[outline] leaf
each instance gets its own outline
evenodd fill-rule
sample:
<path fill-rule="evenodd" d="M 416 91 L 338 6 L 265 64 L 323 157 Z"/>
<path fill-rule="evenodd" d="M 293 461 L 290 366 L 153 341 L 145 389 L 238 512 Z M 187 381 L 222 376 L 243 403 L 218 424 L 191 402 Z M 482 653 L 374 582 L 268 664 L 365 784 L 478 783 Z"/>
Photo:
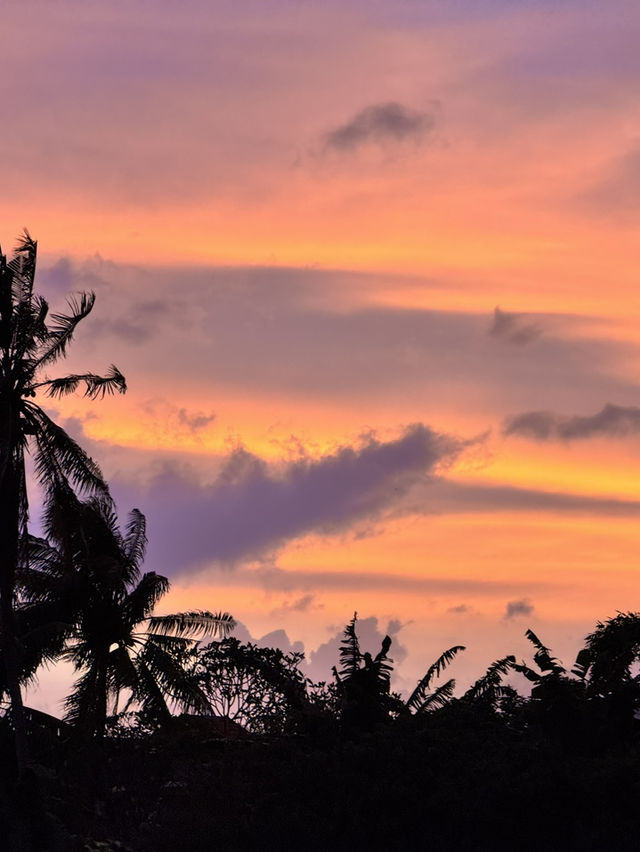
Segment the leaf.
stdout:
<path fill-rule="evenodd" d="M 53 398 L 58 398 L 75 392 L 81 383 L 85 385 L 84 395 L 90 399 L 102 398 L 106 395 L 111 395 L 116 392 L 125 393 L 127 388 L 125 379 L 115 365 L 111 365 L 107 374 L 103 376 L 91 373 L 73 374 L 57 379 L 49 379 L 33 385 L 33 389 L 45 388 L 49 396 Z"/>
<path fill-rule="evenodd" d="M 177 614 L 161 616 L 153 616 L 148 619 L 148 630 L 150 634 L 159 633 L 167 635 L 173 634 L 177 636 L 188 636 L 192 638 L 204 634 L 216 635 L 217 634 L 225 636 L 235 627 L 235 621 L 232 616 L 227 613 L 221 613 L 213 614 L 207 611 L 200 611 L 196 610 Z"/>
<path fill-rule="evenodd" d="M 424 701 L 431 682 L 436 677 L 446 668 L 460 651 L 466 650 L 466 646 L 456 645 L 443 652 L 429 668 L 423 677 L 419 682 L 406 703 L 407 707 L 417 710 Z"/>
<path fill-rule="evenodd" d="M 348 679 L 354 675 L 359 669 L 362 657 L 356 632 L 355 627 L 357 620 L 357 611 L 345 628 L 339 652 L 340 656 L 341 666 L 340 675 L 343 680 Z"/>
<path fill-rule="evenodd" d="M 485 697 L 489 697 L 492 701 L 501 695 L 501 685 L 502 677 L 515 668 L 516 659 L 512 654 L 495 661 L 489 665 L 484 675 L 476 681 L 464 695 L 465 699 L 473 701 Z"/>
<path fill-rule="evenodd" d="M 56 361 L 60 357 L 64 357 L 68 346 L 79 323 L 91 313 L 95 303 L 95 295 L 92 291 L 88 293 L 84 292 L 68 299 L 70 314 L 53 314 L 51 318 L 52 322 L 49 327 L 41 348 L 34 357 L 34 369 Z"/>

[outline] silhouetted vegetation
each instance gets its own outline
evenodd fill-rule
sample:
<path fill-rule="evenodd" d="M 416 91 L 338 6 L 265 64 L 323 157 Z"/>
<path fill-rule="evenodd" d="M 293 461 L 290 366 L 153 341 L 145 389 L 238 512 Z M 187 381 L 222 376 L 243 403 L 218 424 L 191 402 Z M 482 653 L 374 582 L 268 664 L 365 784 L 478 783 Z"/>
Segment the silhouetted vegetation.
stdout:
<path fill-rule="evenodd" d="M 91 293 L 72 301 L 69 315 L 54 315 L 47 326 L 48 306 L 32 293 L 37 244 L 26 234 L 13 261 L 0 255 L 0 518 L 3 548 L 0 564 L 0 793 L 0 846 L 9 850 L 131 850 L 137 852 L 228 850 L 426 849 L 433 850 L 630 850 L 638 847 L 637 799 L 640 792 L 640 613 L 620 613 L 595 627 L 569 670 L 531 630 L 532 660 L 519 662 L 510 653 L 492 663 L 470 688 L 456 696 L 454 679 L 438 681 L 464 647 L 456 644 L 434 660 L 407 699 L 392 691 L 391 637 L 385 637 L 379 650 L 362 650 L 355 615 L 346 626 L 331 681 L 314 684 L 303 672 L 303 655 L 241 642 L 227 635 L 234 625 L 230 614 L 195 611 L 157 617 L 153 610 L 170 585 L 165 577 L 142 570 L 146 546 L 145 517 L 135 509 L 121 530 L 108 486 L 95 462 L 32 401 L 37 391 L 57 396 L 83 386 L 91 399 L 126 387 L 115 367 L 105 378 L 90 373 L 40 381 L 39 370 L 63 356 L 75 328 L 94 306 Z M 40 665 L 69 660 L 78 674 L 62 719 L 22 706 L 21 685 L 34 678 Z M 24 451 L 31 446 L 44 495 L 43 538 L 28 535 Z M 530 683 L 530 694 L 520 694 L 514 685 L 519 677 Z"/>

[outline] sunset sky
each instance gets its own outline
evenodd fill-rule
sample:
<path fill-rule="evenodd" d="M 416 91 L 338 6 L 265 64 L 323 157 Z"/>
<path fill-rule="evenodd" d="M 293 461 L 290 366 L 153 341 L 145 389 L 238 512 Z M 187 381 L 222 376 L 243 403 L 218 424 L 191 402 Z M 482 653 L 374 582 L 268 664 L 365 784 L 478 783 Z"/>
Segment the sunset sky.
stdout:
<path fill-rule="evenodd" d="M 357 609 L 367 646 L 392 633 L 398 688 L 408 688 L 442 650 L 457 642 L 469 647 L 449 670 L 465 688 L 497 655 L 527 653 L 524 631 L 530 626 L 569 664 L 594 621 L 640 607 L 640 12 L 636 0 L 446 0 L 311 0 L 42 2 L 1 2 L 4 125 L 0 237 L 7 252 L 24 226 L 40 241 L 38 289 L 58 308 L 74 290 L 96 290 L 96 309 L 80 329 L 66 365 L 101 372 L 113 361 L 128 378 L 128 395 L 94 403 L 71 397 L 48 408 L 103 466 L 123 519 L 134 505 L 149 517 L 148 567 L 172 578 L 162 611 L 201 608 L 230 611 L 242 624 L 241 633 L 285 646 L 305 649 L 314 678 L 326 678 L 336 655 L 336 637 Z M 32 518 L 38 523 L 38 494 L 32 491 Z"/>

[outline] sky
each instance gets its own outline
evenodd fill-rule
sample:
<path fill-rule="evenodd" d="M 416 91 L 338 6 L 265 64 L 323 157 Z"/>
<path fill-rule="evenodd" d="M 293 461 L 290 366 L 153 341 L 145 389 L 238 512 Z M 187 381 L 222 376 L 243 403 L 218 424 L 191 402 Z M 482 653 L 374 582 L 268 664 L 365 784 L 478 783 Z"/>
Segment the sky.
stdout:
<path fill-rule="evenodd" d="M 314 678 L 328 678 L 343 627 L 358 610 L 365 649 L 392 635 L 397 689 L 409 689 L 445 647 L 467 645 L 448 672 L 465 688 L 499 655 L 526 655 L 529 626 L 569 664 L 596 621 L 639 607 L 640 270 L 640 12 L 635 1 L 533 0 L 327 0 L 96 2 L 0 2 L 4 115 L 0 240 L 8 252 L 25 225 L 39 241 L 38 288 L 57 308 L 80 289 L 97 292 L 95 312 L 79 329 L 65 367 L 101 372 L 114 362 L 128 378 L 128 394 L 98 403 L 71 397 L 48 407 L 103 467 L 124 520 L 133 506 L 147 514 L 150 541 L 146 566 L 172 579 L 162 612 L 201 608 L 232 612 L 242 635 L 305 651 Z M 45 706 L 53 709 L 59 673 L 41 678 Z M 39 496 L 32 490 L 32 518 L 37 525 Z"/>

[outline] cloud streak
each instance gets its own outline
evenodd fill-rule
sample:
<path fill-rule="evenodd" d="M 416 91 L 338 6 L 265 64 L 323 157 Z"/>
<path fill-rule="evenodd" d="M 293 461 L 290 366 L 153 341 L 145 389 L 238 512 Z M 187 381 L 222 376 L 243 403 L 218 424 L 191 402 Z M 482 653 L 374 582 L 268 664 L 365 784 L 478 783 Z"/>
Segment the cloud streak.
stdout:
<path fill-rule="evenodd" d="M 349 120 L 333 129 L 325 135 L 325 148 L 341 152 L 351 152 L 371 143 L 382 145 L 393 143 L 401 143 L 411 139 L 419 142 L 432 133 L 436 125 L 435 109 L 430 112 L 414 110 L 397 102 L 387 102 L 369 106 L 355 114 Z"/>
<path fill-rule="evenodd" d="M 625 437 L 640 434 L 640 408 L 632 406 L 620 406 L 607 403 L 600 411 L 592 415 L 564 416 L 545 411 L 530 411 L 508 418 L 503 425 L 503 434 L 507 436 L 515 435 L 533 439 L 540 442 L 553 441 L 566 442 L 601 437 Z"/>

